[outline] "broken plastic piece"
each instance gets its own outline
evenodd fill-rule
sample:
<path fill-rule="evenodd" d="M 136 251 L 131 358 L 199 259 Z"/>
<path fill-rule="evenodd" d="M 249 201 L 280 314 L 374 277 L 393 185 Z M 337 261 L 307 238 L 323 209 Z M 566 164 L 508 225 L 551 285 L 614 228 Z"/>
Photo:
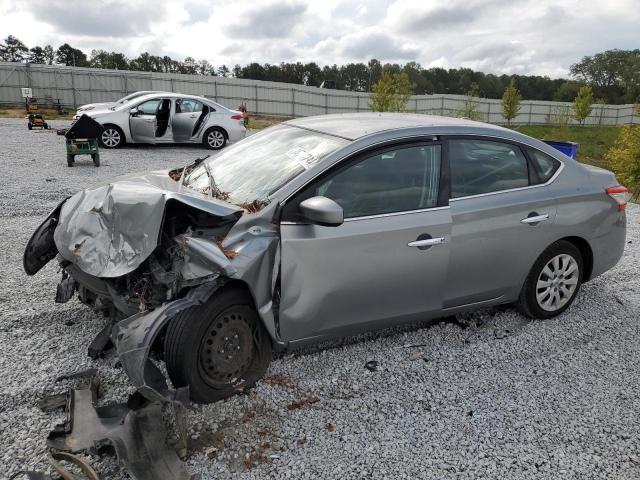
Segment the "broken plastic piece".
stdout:
<path fill-rule="evenodd" d="M 96 407 L 97 393 L 93 382 L 90 387 L 72 390 L 69 395 L 69 401 L 66 422 L 56 427 L 48 436 L 47 443 L 49 447 L 63 452 L 97 454 L 104 452 L 107 448 L 115 453 L 119 461 L 127 470 L 131 477 L 137 480 L 187 480 L 191 478 L 175 451 L 166 445 L 167 432 L 164 424 L 160 402 L 150 403 L 134 411 L 124 403 L 107 405 Z"/>
<path fill-rule="evenodd" d="M 88 355 L 91 359 L 95 360 L 100 357 L 103 356 L 105 351 L 113 347 L 110 336 L 113 325 L 109 323 L 99 332 L 91 343 L 88 348 Z"/>

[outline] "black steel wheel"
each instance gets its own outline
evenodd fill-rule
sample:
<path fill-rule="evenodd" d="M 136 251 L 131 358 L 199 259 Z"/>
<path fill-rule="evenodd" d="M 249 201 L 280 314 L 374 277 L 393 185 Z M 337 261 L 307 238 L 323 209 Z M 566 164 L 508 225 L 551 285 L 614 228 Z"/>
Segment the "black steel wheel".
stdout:
<path fill-rule="evenodd" d="M 223 399 L 253 386 L 265 374 L 271 359 L 271 340 L 259 318 L 249 294 L 241 289 L 227 288 L 216 292 L 210 301 L 203 305 L 190 308 L 180 313 L 170 322 L 165 336 L 164 351 L 167 368 L 170 378 L 175 387 L 189 386 L 191 400 L 200 403 L 208 403 Z"/>

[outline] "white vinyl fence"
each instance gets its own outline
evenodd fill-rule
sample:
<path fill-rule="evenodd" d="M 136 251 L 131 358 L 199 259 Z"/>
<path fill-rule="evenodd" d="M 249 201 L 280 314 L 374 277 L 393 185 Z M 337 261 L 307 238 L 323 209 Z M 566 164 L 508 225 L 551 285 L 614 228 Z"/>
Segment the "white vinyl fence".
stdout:
<path fill-rule="evenodd" d="M 293 117 L 369 110 L 369 93 L 316 88 L 293 84 L 221 77 L 68 67 L 64 66 L 0 62 L 0 105 L 17 105 L 22 103 L 21 88 L 30 87 L 35 98 L 69 107 L 75 107 L 89 103 L 113 101 L 138 90 L 153 90 L 177 92 L 205 96 L 234 109 L 243 101 L 251 114 Z M 524 100 L 513 125 L 558 123 L 570 111 L 571 103 Z M 467 100 L 463 95 L 413 95 L 406 106 L 408 111 L 427 114 L 457 116 Z M 616 125 L 640 123 L 640 116 L 634 110 L 634 105 L 594 105 L 592 113 L 586 121 L 586 125 Z M 476 99 L 480 120 L 498 124 L 506 123 L 501 114 L 501 104 L 499 99 Z"/>

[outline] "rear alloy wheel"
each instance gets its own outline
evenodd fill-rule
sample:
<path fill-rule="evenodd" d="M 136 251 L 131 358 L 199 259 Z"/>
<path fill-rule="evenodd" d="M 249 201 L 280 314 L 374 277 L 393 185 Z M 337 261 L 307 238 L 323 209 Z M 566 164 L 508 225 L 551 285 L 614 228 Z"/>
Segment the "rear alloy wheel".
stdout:
<path fill-rule="evenodd" d="M 227 138 L 225 134 L 221 129 L 217 128 L 211 128 L 205 132 L 204 139 L 204 143 L 207 148 L 214 150 L 218 150 L 223 148 L 227 142 Z"/>
<path fill-rule="evenodd" d="M 583 268 L 583 260 L 580 251 L 571 243 L 564 241 L 559 241 L 547 248 L 535 263 L 526 280 L 521 293 L 519 303 L 519 308 L 525 315 L 536 318 L 550 318 L 558 315 L 568 308 L 573 301 L 581 285 Z"/>
<path fill-rule="evenodd" d="M 106 148 L 118 148 L 124 143 L 124 139 L 123 134 L 119 128 L 109 126 L 104 128 L 100 138 L 102 146 Z"/>
<path fill-rule="evenodd" d="M 187 309 L 171 320 L 166 333 L 164 347 L 165 360 L 170 379 L 176 388 L 188 385 L 192 401 L 200 403 L 207 403 L 226 398 L 254 385 L 265 373 L 271 360 L 271 340 L 258 317 L 250 297 L 245 291 L 234 289 L 224 289 L 215 294 L 206 304 Z"/>

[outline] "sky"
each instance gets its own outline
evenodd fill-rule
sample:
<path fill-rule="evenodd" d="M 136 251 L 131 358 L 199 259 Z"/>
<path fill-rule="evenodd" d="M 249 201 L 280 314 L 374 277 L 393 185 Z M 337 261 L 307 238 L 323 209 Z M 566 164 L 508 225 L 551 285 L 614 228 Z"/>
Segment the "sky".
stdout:
<path fill-rule="evenodd" d="M 640 0 L 369 0 L 232 0 L 0 0 L 0 39 L 12 34 L 30 46 L 68 43 L 90 54 L 91 49 L 115 51 L 134 57 L 145 51 L 155 55 L 168 55 L 177 60 L 190 56 L 198 60 L 205 59 L 217 66 L 251 63 L 312 62 L 321 65 L 366 62 L 371 58 L 397 63 L 418 62 L 424 67 L 467 68 L 495 74 L 535 74 L 567 78 L 570 65 L 589 55 L 609 49 L 640 49 Z"/>

